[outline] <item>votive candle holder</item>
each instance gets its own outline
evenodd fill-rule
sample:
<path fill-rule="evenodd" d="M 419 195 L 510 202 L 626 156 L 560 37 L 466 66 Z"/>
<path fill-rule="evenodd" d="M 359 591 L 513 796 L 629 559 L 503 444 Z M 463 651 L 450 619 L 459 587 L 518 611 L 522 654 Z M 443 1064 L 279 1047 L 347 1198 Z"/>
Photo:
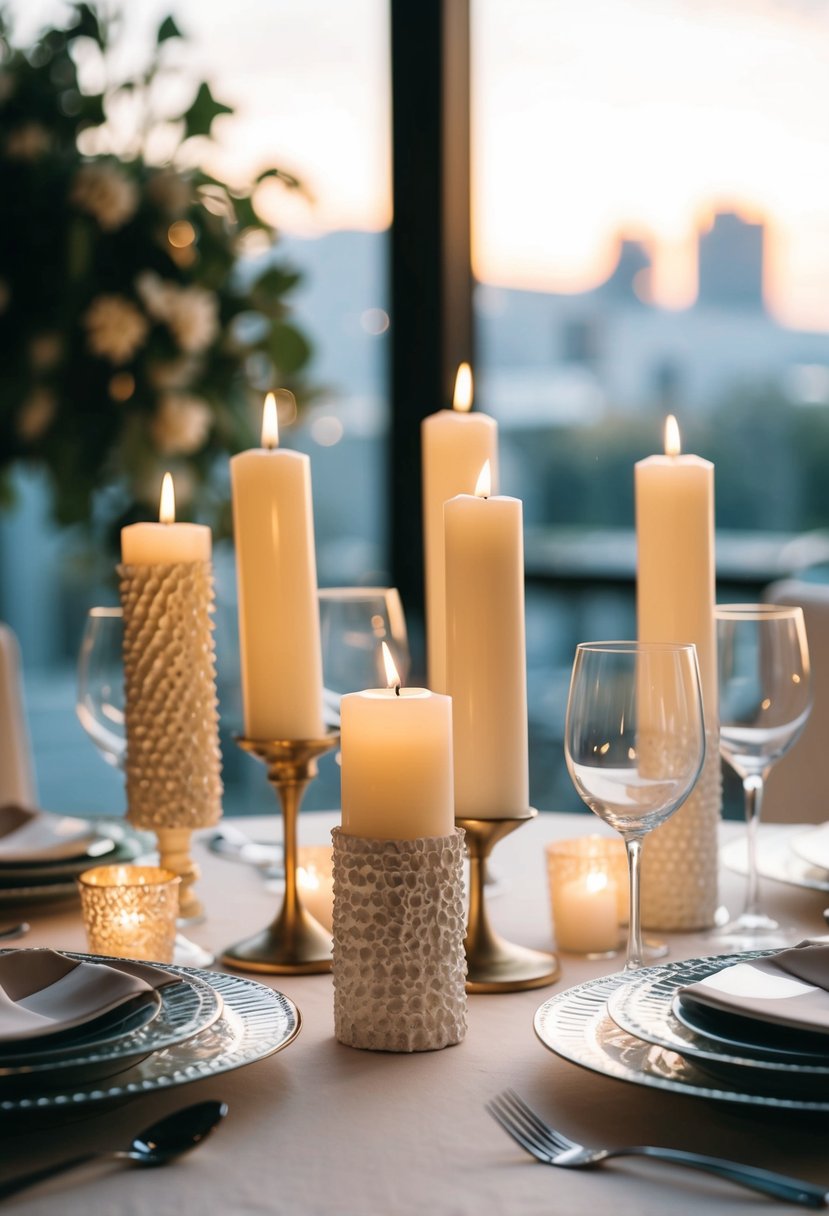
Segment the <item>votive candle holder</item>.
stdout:
<path fill-rule="evenodd" d="M 77 880 L 80 891 L 82 911 L 89 949 L 92 953 L 150 961 L 171 962 L 173 958 L 179 902 L 180 877 L 171 871 L 155 866 L 112 865 L 93 868 L 82 873 Z"/>
<path fill-rule="evenodd" d="M 592 835 L 574 839 L 549 842 L 545 847 L 554 936 L 559 950 L 585 955 L 592 958 L 613 956 L 619 949 L 621 940 L 620 927 L 627 923 L 629 912 L 629 899 L 625 850 L 621 840 Z"/>

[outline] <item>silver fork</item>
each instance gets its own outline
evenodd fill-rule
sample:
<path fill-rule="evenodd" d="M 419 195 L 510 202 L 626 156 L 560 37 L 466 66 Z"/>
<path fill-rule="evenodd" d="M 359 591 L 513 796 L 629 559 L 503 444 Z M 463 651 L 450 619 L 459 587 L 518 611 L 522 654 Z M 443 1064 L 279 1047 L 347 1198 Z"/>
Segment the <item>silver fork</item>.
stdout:
<path fill-rule="evenodd" d="M 652 1158 L 713 1174 L 758 1192 L 807 1207 L 818 1208 L 829 1206 L 829 1193 L 819 1186 L 765 1170 L 714 1157 L 672 1149 L 648 1146 L 631 1146 L 591 1149 L 576 1143 L 548 1125 L 512 1090 L 507 1090 L 486 1104 L 486 1109 L 512 1138 L 536 1159 L 546 1164 L 566 1168 L 590 1168 L 612 1158 L 630 1156 Z"/>

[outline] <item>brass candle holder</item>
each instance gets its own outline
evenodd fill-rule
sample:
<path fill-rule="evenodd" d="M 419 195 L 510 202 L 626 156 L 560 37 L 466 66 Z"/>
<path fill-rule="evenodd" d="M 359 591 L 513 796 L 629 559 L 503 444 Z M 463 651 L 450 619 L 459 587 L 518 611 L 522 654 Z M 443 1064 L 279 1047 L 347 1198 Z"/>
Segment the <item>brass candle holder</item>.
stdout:
<path fill-rule="evenodd" d="M 285 887 L 282 907 L 273 922 L 264 930 L 226 949 L 221 956 L 221 963 L 239 970 L 263 973 L 296 975 L 330 972 L 332 961 L 332 937 L 301 904 L 296 875 L 298 861 L 297 830 L 299 810 L 306 786 L 317 774 L 317 759 L 338 745 L 339 733 L 333 732 L 320 739 L 262 741 L 239 737 L 236 741 L 239 746 L 268 765 L 267 776 L 277 795 L 282 810 Z"/>
<path fill-rule="evenodd" d="M 513 831 L 536 817 L 538 812 L 532 807 L 524 814 L 510 817 L 481 819 L 456 817 L 456 826 L 464 829 L 469 863 L 469 904 L 467 930 L 464 944 L 467 962 L 467 992 L 472 993 L 501 993 L 538 988 L 552 984 L 559 977 L 559 963 L 555 954 L 535 950 L 508 942 L 495 933 L 489 922 L 485 900 L 486 862 L 494 846 Z"/>

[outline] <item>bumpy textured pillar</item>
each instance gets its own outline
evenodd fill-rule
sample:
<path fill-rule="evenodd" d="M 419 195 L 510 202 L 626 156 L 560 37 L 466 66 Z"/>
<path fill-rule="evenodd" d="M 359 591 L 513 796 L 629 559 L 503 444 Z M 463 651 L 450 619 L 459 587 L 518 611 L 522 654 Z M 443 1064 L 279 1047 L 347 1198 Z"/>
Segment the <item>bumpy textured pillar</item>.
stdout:
<path fill-rule="evenodd" d="M 463 831 L 457 828 L 450 836 L 407 841 L 358 838 L 334 828 L 333 871 L 334 884 L 333 963 L 336 1038 L 342 1043 L 357 1048 L 401 1052 L 436 1050 L 462 1041 L 466 1030 L 466 1012 L 463 887 Z"/>
<path fill-rule="evenodd" d="M 212 614 L 214 595 L 210 562 L 192 562 L 160 566 L 119 565 L 120 587 L 124 624 L 127 819 L 137 827 L 163 833 L 168 829 L 193 829 L 212 825 L 221 817 L 221 780 Z M 197 910 L 190 888 L 197 873 L 178 837 L 175 852 L 182 855 L 181 915 L 194 915 Z"/>
<path fill-rule="evenodd" d="M 707 731 L 706 736 L 706 755 L 700 777 L 690 797 L 670 819 L 646 836 L 642 857 L 642 920 L 644 927 L 662 931 L 697 930 L 713 927 L 718 901 L 718 828 L 721 816 L 722 780 L 717 732 Z"/>

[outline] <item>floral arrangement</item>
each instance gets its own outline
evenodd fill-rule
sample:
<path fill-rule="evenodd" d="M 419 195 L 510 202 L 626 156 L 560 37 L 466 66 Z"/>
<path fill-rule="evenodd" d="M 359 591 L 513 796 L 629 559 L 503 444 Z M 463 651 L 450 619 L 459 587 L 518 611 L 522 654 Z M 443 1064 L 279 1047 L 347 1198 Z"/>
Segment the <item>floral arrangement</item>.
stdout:
<path fill-rule="evenodd" d="M 7 21 L 0 15 L 0 443 L 0 499 L 9 500 L 14 463 L 27 460 L 47 469 L 53 490 L 53 512 L 57 523 L 116 529 L 133 519 L 155 517 L 162 469 L 174 471 L 181 517 L 200 517 L 222 533 L 227 527 L 226 485 L 221 476 L 222 457 L 254 442 L 262 394 L 276 384 L 299 392 L 310 345 L 290 321 L 285 296 L 300 277 L 270 253 L 275 234 L 256 212 L 255 190 L 266 177 L 296 189 L 296 180 L 277 169 L 266 169 L 246 191 L 235 190 L 199 169 L 185 168 L 197 137 L 210 139 L 214 120 L 233 111 L 213 97 L 207 82 L 196 85 L 192 103 L 183 113 L 164 114 L 161 100 L 171 77 L 180 82 L 181 33 L 171 17 L 161 23 L 147 65 L 126 77 L 113 77 L 124 26 L 83 2 L 74 6 L 69 28 L 45 30 L 31 47 L 15 47 Z M 164 158 L 150 158 L 149 148 L 166 146 Z M 244 261 L 253 246 L 265 257 Z"/>

